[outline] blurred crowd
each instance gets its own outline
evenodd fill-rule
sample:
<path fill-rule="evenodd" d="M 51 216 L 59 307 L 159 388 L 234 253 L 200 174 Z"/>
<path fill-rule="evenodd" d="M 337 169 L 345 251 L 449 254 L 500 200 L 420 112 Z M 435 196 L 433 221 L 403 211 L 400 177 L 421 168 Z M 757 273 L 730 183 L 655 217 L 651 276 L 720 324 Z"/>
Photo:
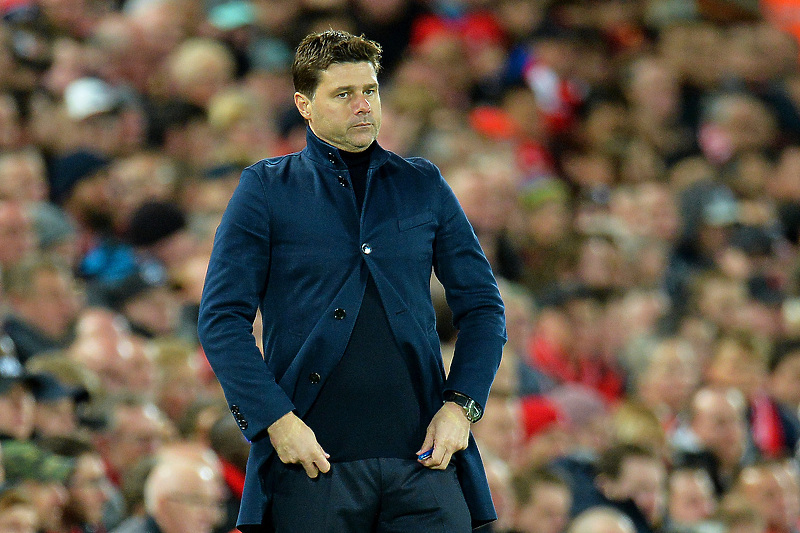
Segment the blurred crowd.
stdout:
<path fill-rule="evenodd" d="M 0 531 L 30 533 L 225 533 L 233 530 L 249 444 L 239 431 L 196 339 L 197 309 L 215 228 L 245 165 L 303 148 L 306 128 L 293 106 L 290 67 L 295 45 L 310 31 L 332 28 L 365 34 L 383 45 L 381 145 L 403 156 L 424 156 L 437 164 L 463 204 L 497 276 L 506 306 L 509 342 L 483 419 L 474 426 L 500 519 L 490 529 L 499 533 L 796 533 L 800 524 L 800 419 L 800 32 L 800 11 L 792 1 L 587 0 L 0 0 L 0 453 Z M 432 280 L 445 359 L 455 339 L 443 293 Z"/>

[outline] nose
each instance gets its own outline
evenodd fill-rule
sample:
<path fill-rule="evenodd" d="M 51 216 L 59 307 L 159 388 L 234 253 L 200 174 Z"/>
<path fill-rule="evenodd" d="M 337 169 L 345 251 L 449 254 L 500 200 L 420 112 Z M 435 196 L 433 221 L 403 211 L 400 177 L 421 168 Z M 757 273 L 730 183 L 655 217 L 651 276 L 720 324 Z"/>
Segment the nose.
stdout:
<path fill-rule="evenodd" d="M 355 100 L 355 108 L 354 110 L 355 114 L 365 114 L 371 112 L 371 106 L 367 98 L 362 96 Z"/>

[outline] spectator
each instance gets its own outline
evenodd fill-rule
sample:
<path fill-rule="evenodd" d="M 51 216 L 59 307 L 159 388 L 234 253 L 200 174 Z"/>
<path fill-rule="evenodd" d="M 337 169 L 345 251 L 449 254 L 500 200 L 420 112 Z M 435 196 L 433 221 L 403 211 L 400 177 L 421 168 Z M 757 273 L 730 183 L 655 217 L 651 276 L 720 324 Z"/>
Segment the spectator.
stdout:
<path fill-rule="evenodd" d="M 0 441 L 15 439 L 23 441 L 28 439 L 33 435 L 35 415 L 35 400 L 34 391 L 38 390 L 40 382 L 37 377 L 27 373 L 18 360 L 9 355 L 2 355 L 0 359 Z"/>
<path fill-rule="evenodd" d="M 176 425 L 185 417 L 190 406 L 202 396 L 202 386 L 200 374 L 200 362 L 197 358 L 196 352 L 191 345 L 178 342 L 162 341 L 153 346 L 156 371 L 155 396 L 156 403 L 165 415 Z"/>
<path fill-rule="evenodd" d="M 492 404 L 492 409 L 487 409 L 485 415 L 473 428 L 474 435 L 480 446 L 481 453 L 496 457 L 511 465 L 519 464 L 521 460 L 524 433 L 520 401 L 514 398 L 509 398 L 497 395 L 490 395 L 487 405 Z"/>
<path fill-rule="evenodd" d="M 594 483 L 597 473 L 597 460 L 612 444 L 612 435 L 610 414 L 607 407 L 597 392 L 589 388 L 572 385 L 566 385 L 553 390 L 548 396 L 560 411 L 564 413 L 571 445 L 567 453 L 552 462 L 553 469 L 569 482 L 573 498 L 570 516 L 574 516 L 587 508 L 588 502 L 594 501 L 598 494 Z"/>
<path fill-rule="evenodd" d="M 140 271 L 132 273 L 124 279 L 109 286 L 95 287 L 95 294 L 92 299 L 95 304 L 107 306 L 120 314 L 127 320 L 133 334 L 146 338 L 171 335 L 176 330 L 180 316 L 180 304 L 177 297 L 167 285 L 166 273 L 162 270 L 161 265 L 148 261 L 140 267 Z"/>
<path fill-rule="evenodd" d="M 29 210 L 41 252 L 56 257 L 64 262 L 73 271 L 80 261 L 80 252 L 78 248 L 77 229 L 76 225 L 69 215 L 60 208 L 47 202 L 39 202 L 30 205 Z"/>
<path fill-rule="evenodd" d="M 8 200 L 0 200 L 0 242 L 4 243 L 0 248 L 0 266 L 5 271 L 17 265 L 34 252 L 38 245 L 35 232 L 30 217 L 22 203 Z"/>
<path fill-rule="evenodd" d="M 163 283 L 169 274 L 181 266 L 183 262 L 192 255 L 194 244 L 192 237 L 188 230 L 186 214 L 181 207 L 173 202 L 149 200 L 136 208 L 128 222 L 126 235 L 128 242 L 135 247 L 139 269 L 144 279 L 156 283 Z"/>
<path fill-rule="evenodd" d="M 670 451 L 667 446 L 667 439 L 660 422 L 654 413 L 646 406 L 634 400 L 626 400 L 618 404 L 613 411 L 611 420 L 612 426 L 612 439 L 617 443 L 637 445 L 652 450 L 666 461 L 670 459 Z"/>
<path fill-rule="evenodd" d="M 696 352 L 688 341 L 675 337 L 655 340 L 648 356 L 642 357 L 643 360 L 632 364 L 645 366 L 633 372 L 635 386 L 638 398 L 658 417 L 666 434 L 669 438 L 687 416 L 691 397 L 701 378 L 701 363 Z"/>
<path fill-rule="evenodd" d="M 36 437 L 44 438 L 51 437 L 66 437 L 75 435 L 79 426 L 77 407 L 78 403 L 89 401 L 89 394 L 86 389 L 67 385 L 61 382 L 53 374 L 43 373 L 36 376 L 40 383 L 35 392 L 35 407 L 34 432 Z"/>
<path fill-rule="evenodd" d="M 65 485 L 74 469 L 74 464 L 71 460 L 48 452 L 30 442 L 18 441 L 10 441 L 3 444 L 3 463 L 6 473 L 7 481 L 18 484 L 21 491 L 32 500 L 38 516 L 40 530 L 50 533 L 62 532 L 64 525 L 64 511 L 68 497 Z"/>
<path fill-rule="evenodd" d="M 745 467 L 741 472 L 736 482 L 734 490 L 741 495 L 756 509 L 767 526 L 767 531 L 774 533 L 788 533 L 797 531 L 797 510 L 786 506 L 789 502 L 782 484 L 781 471 L 783 467 L 779 463 L 772 461 L 765 461 Z"/>
<path fill-rule="evenodd" d="M 711 520 L 716 511 L 717 502 L 712 481 L 707 471 L 701 468 L 687 467 L 676 467 L 670 472 L 668 478 L 668 512 L 670 531 L 688 531 Z"/>
<path fill-rule="evenodd" d="M 8 271 L 6 289 L 11 312 L 6 319 L 3 327 L 5 331 L 14 342 L 17 356 L 23 363 L 32 356 L 45 351 L 67 347 L 72 339 L 74 326 L 81 304 L 76 282 L 68 266 L 48 257 L 31 256 Z"/>
<path fill-rule="evenodd" d="M 720 339 L 708 367 L 708 382 L 711 386 L 735 388 L 745 395 L 748 406 L 748 424 L 753 442 L 761 455 L 772 458 L 782 456 L 794 451 L 800 438 L 800 424 L 797 419 L 797 415 L 774 401 L 765 390 L 767 375 L 767 363 L 765 350 L 760 348 L 752 337 L 742 336 L 727 336 Z"/>
<path fill-rule="evenodd" d="M 599 458 L 597 477 L 595 483 L 599 491 L 598 498 L 594 503 L 615 508 L 629 517 L 639 533 L 656 531 L 662 526 L 665 519 L 665 493 L 666 471 L 662 461 L 654 453 L 636 445 L 620 444 L 610 448 Z M 590 507 L 593 503 L 586 502 Z"/>
<path fill-rule="evenodd" d="M 19 533 L 35 533 L 39 530 L 38 527 L 39 522 L 37 511 L 29 497 L 25 496 L 22 490 L 18 489 L 5 489 L 0 494 L 0 531 L 5 531 Z"/>
<path fill-rule="evenodd" d="M 583 512 L 574 519 L 567 530 L 567 533 L 634 533 L 636 530 L 629 517 L 623 513 L 614 509 L 605 507 L 594 507 Z"/>
<path fill-rule="evenodd" d="M 513 483 L 516 511 L 515 531 L 522 533 L 559 533 L 564 530 L 568 522 L 572 496 L 568 484 L 558 476 L 545 470 L 531 470 L 514 477 Z"/>
<path fill-rule="evenodd" d="M 250 448 L 250 444 L 243 438 L 234 420 L 227 416 L 221 416 L 212 426 L 209 432 L 209 445 L 219 458 L 221 466 L 222 476 L 228 495 L 225 501 L 225 519 L 218 529 L 231 532 L 236 526 L 235 522 L 238 515 L 244 487 L 244 483 L 247 460 Z"/>
<path fill-rule="evenodd" d="M 104 521 L 104 507 L 112 495 L 112 488 L 106 476 L 104 463 L 100 455 L 89 442 L 71 437 L 55 437 L 42 440 L 42 447 L 51 451 L 59 456 L 70 458 L 74 461 L 74 468 L 65 484 L 68 497 L 64 512 L 64 528 L 71 533 L 103 533 L 107 531 Z"/>
<path fill-rule="evenodd" d="M 205 464 L 196 460 L 177 459 L 158 463 L 150 473 L 145 484 L 145 505 L 147 512 L 147 519 L 142 523 L 132 523 L 130 527 L 118 528 L 112 533 L 210 533 L 219 517 L 220 497 L 220 486 L 213 470 Z"/>
<path fill-rule="evenodd" d="M 109 478 L 115 486 L 119 486 L 123 477 L 138 461 L 156 452 L 164 441 L 170 436 L 170 429 L 164 416 L 154 404 L 143 398 L 131 394 L 123 397 L 109 399 L 106 406 L 107 426 L 97 437 L 97 446 L 106 464 Z"/>
<path fill-rule="evenodd" d="M 692 400 L 690 415 L 687 431 L 676 437 L 677 464 L 696 465 L 706 468 L 712 479 L 718 496 L 730 489 L 741 468 L 754 460 L 754 450 L 748 437 L 745 399 L 739 390 L 731 388 L 717 388 L 703 387 L 696 392 Z"/>
<path fill-rule="evenodd" d="M 768 532 L 766 523 L 754 506 L 749 503 L 743 496 L 736 494 L 731 494 L 724 499 L 720 507 L 718 515 L 720 523 L 731 533 L 764 533 Z"/>
<path fill-rule="evenodd" d="M 773 398 L 783 406 L 796 413 L 800 407 L 800 382 L 796 381 L 800 378 L 800 339 L 786 339 L 775 343 L 772 350 L 768 364 L 769 374 L 767 384 L 768 391 Z"/>
<path fill-rule="evenodd" d="M 32 148 L 23 150 L 7 152 L 0 155 L 0 200 L 13 200 L 21 202 L 40 202 L 48 199 L 48 186 L 46 178 L 46 170 L 44 158 L 40 152 Z"/>

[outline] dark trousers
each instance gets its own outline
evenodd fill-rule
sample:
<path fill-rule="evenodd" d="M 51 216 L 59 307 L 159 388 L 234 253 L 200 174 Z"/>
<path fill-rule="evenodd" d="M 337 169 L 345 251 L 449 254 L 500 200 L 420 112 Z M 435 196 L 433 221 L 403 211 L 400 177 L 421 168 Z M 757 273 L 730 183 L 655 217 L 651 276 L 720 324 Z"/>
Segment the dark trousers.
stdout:
<path fill-rule="evenodd" d="M 301 466 L 275 462 L 273 477 L 274 488 L 272 510 L 273 525 L 277 533 L 465 533 L 471 532 L 470 515 L 453 465 L 442 471 L 425 468 L 413 460 L 378 458 L 332 464 L 329 472 L 311 480 Z"/>

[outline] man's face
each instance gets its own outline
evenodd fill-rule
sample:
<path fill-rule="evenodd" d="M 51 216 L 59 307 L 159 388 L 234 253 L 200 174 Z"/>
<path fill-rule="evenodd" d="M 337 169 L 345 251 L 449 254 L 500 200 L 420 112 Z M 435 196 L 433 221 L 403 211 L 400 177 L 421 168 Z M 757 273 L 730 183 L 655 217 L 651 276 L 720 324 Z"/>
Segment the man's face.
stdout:
<path fill-rule="evenodd" d="M 58 531 L 62 526 L 64 506 L 66 505 L 68 496 L 65 488 L 62 483 L 54 482 L 40 482 L 30 480 L 23 482 L 23 488 L 30 497 L 37 510 L 41 529 L 48 531 Z"/>
<path fill-rule="evenodd" d="M 0 531 L 11 533 L 35 533 L 37 529 L 38 517 L 35 509 L 32 505 L 24 504 L 16 504 L 0 512 Z"/>
<path fill-rule="evenodd" d="M 359 152 L 368 148 L 377 137 L 381 123 L 381 108 L 376 71 L 370 62 L 334 63 L 326 70 L 321 72 L 320 82 L 313 97 L 295 92 L 295 103 L 303 118 L 307 120 L 313 132 L 322 140 L 340 149 L 351 152 Z"/>
<path fill-rule="evenodd" d="M 67 436 L 76 430 L 77 424 L 77 418 L 75 410 L 75 403 L 71 398 L 67 397 L 47 402 L 42 401 L 36 402 L 35 415 L 35 426 L 37 434 L 44 437 L 53 436 Z"/>
<path fill-rule="evenodd" d="M 89 453 L 79 457 L 73 474 L 67 486 L 70 499 L 70 507 L 73 513 L 86 523 L 94 525 L 101 523 L 103 516 L 103 507 L 109 497 L 108 492 L 109 483 L 107 479 L 103 462 L 99 454 Z"/>
<path fill-rule="evenodd" d="M 787 519 L 789 515 L 786 505 L 787 501 L 786 495 L 781 484 L 781 480 L 776 469 L 765 467 L 751 467 L 745 469 L 741 475 L 741 482 L 742 492 L 746 499 L 757 509 L 768 525 L 777 530 L 784 530 L 788 531 L 791 525 Z"/>
<path fill-rule="evenodd" d="M 663 514 L 665 503 L 664 487 L 666 474 L 665 468 L 658 460 L 646 457 L 631 456 L 623 460 L 619 478 L 608 483 L 609 496 L 617 500 L 632 499 L 645 516 L 651 525 L 659 523 Z"/>
<path fill-rule="evenodd" d="M 696 414 L 690 426 L 703 445 L 713 452 L 726 466 L 738 463 L 744 448 L 744 440 L 747 433 L 744 416 L 724 395 L 717 394 L 709 399 L 696 409 Z"/>
<path fill-rule="evenodd" d="M 133 407 L 121 407 L 117 413 L 118 426 L 112 436 L 110 455 L 111 463 L 120 470 L 125 471 L 143 457 L 153 454 L 161 444 L 162 432 L 162 422 L 159 413 L 154 406 L 137 406 Z"/>
<path fill-rule="evenodd" d="M 34 425 L 35 400 L 33 394 L 25 385 L 18 383 L 13 385 L 4 393 L 0 395 L 0 433 L 6 434 L 20 440 L 28 439 L 33 431 Z"/>
<path fill-rule="evenodd" d="M 67 334 L 79 311 L 81 303 L 73 280 L 59 272 L 50 270 L 42 270 L 35 274 L 30 293 L 15 300 L 15 305 L 20 315 L 28 321 L 36 324 L 38 328 L 53 338 L 58 339 Z"/>
<path fill-rule="evenodd" d="M 542 483 L 532 491 L 530 501 L 519 509 L 517 527 L 522 533 L 560 533 L 567 523 L 572 499 L 569 491 L 565 486 L 549 483 Z"/>
<path fill-rule="evenodd" d="M 705 471 L 699 470 L 695 471 L 678 471 L 671 475 L 669 482 L 669 513 L 671 520 L 677 524 L 693 524 L 708 519 L 713 513 L 715 509 L 714 489 L 711 480 Z"/>
<path fill-rule="evenodd" d="M 793 406 L 800 406 L 800 351 L 795 351 L 785 358 L 770 375 L 769 382 L 769 390 L 779 400 Z"/>
<path fill-rule="evenodd" d="M 31 221 L 21 206 L 12 202 L 0 202 L 0 241 L 3 245 L 0 249 L 0 264 L 7 266 L 15 264 L 36 248 L 36 239 Z"/>
<path fill-rule="evenodd" d="M 164 533 L 210 533 L 219 522 L 224 511 L 220 485 L 215 478 L 206 476 L 194 476 L 184 487 L 164 497 L 155 513 L 156 521 Z"/>

